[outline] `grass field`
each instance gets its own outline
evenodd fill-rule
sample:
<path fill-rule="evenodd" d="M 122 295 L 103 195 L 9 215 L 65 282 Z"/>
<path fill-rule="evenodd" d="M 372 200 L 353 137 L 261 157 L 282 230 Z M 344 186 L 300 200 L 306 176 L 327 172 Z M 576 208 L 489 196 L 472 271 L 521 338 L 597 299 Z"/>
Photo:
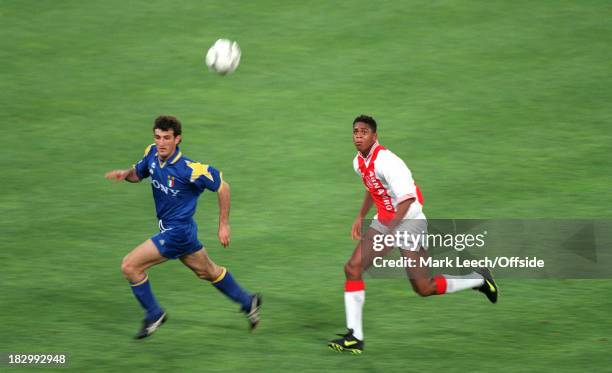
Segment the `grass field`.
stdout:
<path fill-rule="evenodd" d="M 369 280 L 365 315 L 366 353 L 359 357 L 331 353 L 324 342 L 344 329 L 342 265 L 354 247 L 348 233 L 364 191 L 352 168 L 351 120 L 358 114 L 371 113 L 379 121 L 381 142 L 405 160 L 426 195 L 426 215 L 441 218 L 612 218 L 612 105 L 612 31 L 608 1 L 443 1 L 257 2 L 76 1 L 2 1 L 0 52 L 3 187 L 0 196 L 0 352 L 68 352 L 73 371 L 281 371 L 612 372 L 612 280 L 499 280 L 503 293 L 495 307 L 474 292 L 422 299 L 412 293 L 406 280 Z M 161 112 L 177 115 L 185 124 L 183 153 L 221 169 L 232 187 L 232 246 L 222 250 L 216 239 L 216 196 L 203 194 L 197 216 L 201 237 L 214 260 L 229 267 L 242 284 L 265 295 L 262 327 L 251 335 L 236 307 L 176 262 L 165 264 L 149 272 L 157 296 L 171 319 L 152 339 L 132 341 L 142 314 L 119 270 L 123 255 L 157 231 L 149 184 L 110 183 L 103 178 L 105 171 L 134 164 L 151 141 L 151 122 Z M 223 78 L 208 72 L 202 62 L 207 47 L 220 36 L 238 40 L 244 53 L 236 74 Z"/>

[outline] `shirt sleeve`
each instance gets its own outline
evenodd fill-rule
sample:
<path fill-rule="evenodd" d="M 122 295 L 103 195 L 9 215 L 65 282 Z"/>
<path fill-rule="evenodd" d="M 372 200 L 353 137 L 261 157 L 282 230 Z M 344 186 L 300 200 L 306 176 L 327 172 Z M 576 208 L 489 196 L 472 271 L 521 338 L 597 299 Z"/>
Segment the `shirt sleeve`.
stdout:
<path fill-rule="evenodd" d="M 149 177 L 150 175 L 148 167 L 148 158 L 154 145 L 155 144 L 151 144 L 145 149 L 143 158 L 137 163 L 133 166 L 139 179 L 143 179 Z"/>
<path fill-rule="evenodd" d="M 191 170 L 190 181 L 200 192 L 202 192 L 207 189 L 215 192 L 219 190 L 221 186 L 223 181 L 221 172 L 212 166 L 206 164 L 202 164 L 197 162 L 188 162 L 187 165 Z"/>
<path fill-rule="evenodd" d="M 362 179 L 361 171 L 359 168 L 359 164 L 357 156 L 356 156 L 353 161 L 353 166 L 355 173 L 360 177 L 358 178 Z M 368 189 L 366 185 L 362 183 L 362 184 L 365 190 L 368 191 Z"/>
<path fill-rule="evenodd" d="M 361 178 L 361 172 L 359 168 L 359 165 L 357 155 L 353 160 L 353 168 L 356 174 Z"/>
<path fill-rule="evenodd" d="M 390 152 L 388 152 L 383 159 L 377 158 L 377 171 L 379 171 L 386 181 L 389 188 L 396 198 L 398 204 L 408 199 L 417 197 L 416 188 L 411 172 L 401 158 Z M 383 162 L 378 163 L 380 159 Z"/>

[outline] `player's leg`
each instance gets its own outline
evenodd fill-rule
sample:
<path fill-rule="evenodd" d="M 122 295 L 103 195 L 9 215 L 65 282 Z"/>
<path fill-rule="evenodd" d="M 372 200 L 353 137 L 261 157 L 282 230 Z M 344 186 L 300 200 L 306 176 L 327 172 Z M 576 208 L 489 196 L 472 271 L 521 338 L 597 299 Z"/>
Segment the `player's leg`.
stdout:
<path fill-rule="evenodd" d="M 362 276 L 364 271 L 372 265 L 374 258 L 385 255 L 391 248 L 386 246 L 382 251 L 373 251 L 374 236 L 381 233 L 370 227 L 362 239 L 356 246 L 350 258 L 345 265 L 344 268 L 346 278 L 344 296 L 345 305 L 346 323 L 348 331 L 342 338 L 330 341 L 329 347 L 337 351 L 347 351 L 357 354 L 362 352 L 364 346 L 363 341 L 364 338 L 362 317 L 365 300 L 365 284 Z"/>
<path fill-rule="evenodd" d="M 212 285 L 229 298 L 240 305 L 242 311 L 246 314 L 252 329 L 256 327 L 259 321 L 259 310 L 261 303 L 261 297 L 257 294 L 251 294 L 244 290 L 235 280 L 232 275 L 226 268 L 219 266 L 211 260 L 204 247 L 196 252 L 182 256 L 180 259 L 184 265 L 191 269 L 198 278 L 209 281 Z"/>
<path fill-rule="evenodd" d="M 380 251 L 373 250 L 374 236 L 382 233 L 373 228 L 369 228 L 364 235 L 362 239 L 356 246 L 351 256 L 344 267 L 345 276 L 347 281 L 362 281 L 363 272 L 371 266 L 375 258 L 386 255 L 393 247 L 385 247 Z"/>
<path fill-rule="evenodd" d="M 132 283 L 137 283 L 142 281 L 146 276 L 145 271 L 154 265 L 164 262 L 164 261 L 169 260 L 161 255 L 150 238 L 134 249 L 124 257 L 121 266 L 122 272 L 125 278 Z"/>
<path fill-rule="evenodd" d="M 154 265 L 161 263 L 168 260 L 160 254 L 153 242 L 149 239 L 134 249 L 123 259 L 121 267 L 122 272 L 125 277 L 130 283 L 133 293 L 145 311 L 145 318 L 143 326 L 135 338 L 143 338 L 151 334 L 166 320 L 166 316 L 162 308 L 154 297 L 146 270 Z"/>
<path fill-rule="evenodd" d="M 412 251 L 405 249 L 400 249 L 402 256 L 408 259 L 411 263 L 415 263 L 415 265 L 410 267 L 406 267 L 407 274 L 413 289 L 416 293 L 422 296 L 428 296 L 438 294 L 438 289 L 436 281 L 431 275 L 429 268 L 421 265 L 421 258 L 425 258 L 427 254 L 426 250 L 422 249 L 418 251 Z"/>
<path fill-rule="evenodd" d="M 195 252 L 182 256 L 179 258 L 183 264 L 193 271 L 198 278 L 212 282 L 219 278 L 225 270 L 224 268 L 217 265 L 207 254 L 206 250 L 203 248 Z"/>
<path fill-rule="evenodd" d="M 469 274 L 458 276 L 444 274 L 431 277 L 430 269 L 424 265 L 422 260 L 428 256 L 427 251 L 421 248 L 419 251 L 412 251 L 405 249 L 401 250 L 403 256 L 407 258 L 416 265 L 413 267 L 406 268 L 407 273 L 414 291 L 418 294 L 422 296 L 440 295 L 470 289 L 477 289 L 484 293 L 491 302 L 495 303 L 497 299 L 497 287 L 488 269 L 484 268 L 479 269 Z"/>

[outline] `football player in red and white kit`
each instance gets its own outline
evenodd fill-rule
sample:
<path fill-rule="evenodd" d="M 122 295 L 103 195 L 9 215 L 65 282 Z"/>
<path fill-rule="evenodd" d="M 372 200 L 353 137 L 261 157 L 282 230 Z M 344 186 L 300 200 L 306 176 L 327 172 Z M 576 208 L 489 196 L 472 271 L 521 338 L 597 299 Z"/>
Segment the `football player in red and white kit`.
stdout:
<path fill-rule="evenodd" d="M 396 232 L 427 233 L 426 217 L 423 213 L 423 197 L 406 164 L 396 155 L 378 143 L 376 121 L 372 117 L 360 115 L 353 122 L 353 140 L 358 152 L 353 163 L 355 170 L 362 180 L 367 190 L 360 210 L 352 226 L 352 238 L 360 241 L 344 268 L 346 278 L 344 295 L 347 329 L 347 334 L 340 334 L 341 338 L 330 341 L 328 345 L 332 350 L 357 354 L 362 353 L 364 346 L 364 341 L 362 322 L 362 312 L 365 299 L 365 287 L 362 275 L 363 271 L 370 267 L 375 257 L 383 255 L 393 248 L 387 247 L 380 251 L 373 250 L 374 236 L 382 234 L 392 234 Z M 498 288 L 488 269 L 483 268 L 464 276 L 439 275 L 432 277 L 427 267 L 406 268 L 412 286 L 415 292 L 422 296 L 426 296 L 451 293 L 467 289 L 476 289 L 484 293 L 491 302 L 496 303 Z M 419 258 L 427 255 L 424 247 L 418 242 L 409 242 L 406 246 L 400 247 L 402 255 L 415 263 L 420 263 Z M 365 234 L 361 236 L 361 224 L 367 213 L 374 204 L 377 209 L 377 214 Z"/>

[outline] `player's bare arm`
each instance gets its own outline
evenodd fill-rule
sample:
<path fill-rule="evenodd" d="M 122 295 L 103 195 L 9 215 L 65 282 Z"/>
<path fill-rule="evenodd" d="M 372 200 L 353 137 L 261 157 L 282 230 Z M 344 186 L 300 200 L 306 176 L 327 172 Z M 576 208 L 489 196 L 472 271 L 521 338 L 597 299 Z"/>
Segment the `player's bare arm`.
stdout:
<path fill-rule="evenodd" d="M 355 240 L 359 240 L 361 237 L 361 227 L 362 221 L 371 208 L 373 204 L 373 200 L 369 192 L 370 191 L 366 191 L 362 205 L 358 214 L 353 223 L 351 231 L 352 238 Z"/>
<path fill-rule="evenodd" d="M 129 182 L 135 183 L 140 182 L 140 178 L 138 177 L 134 168 L 119 170 L 114 170 L 106 173 L 105 178 L 112 180 L 120 181 L 125 180 Z"/>
<path fill-rule="evenodd" d="M 230 187 L 227 182 L 223 181 L 221 186 L 217 193 L 218 198 L 219 210 L 219 220 L 218 237 L 220 242 L 223 247 L 228 247 L 230 243 L 230 227 L 229 223 L 230 201 Z"/>
<path fill-rule="evenodd" d="M 396 209 L 395 207 L 396 212 L 393 218 L 388 226 L 391 232 L 401 223 L 403 218 L 404 218 L 410 207 L 415 200 L 415 198 L 411 198 L 397 204 Z"/>

